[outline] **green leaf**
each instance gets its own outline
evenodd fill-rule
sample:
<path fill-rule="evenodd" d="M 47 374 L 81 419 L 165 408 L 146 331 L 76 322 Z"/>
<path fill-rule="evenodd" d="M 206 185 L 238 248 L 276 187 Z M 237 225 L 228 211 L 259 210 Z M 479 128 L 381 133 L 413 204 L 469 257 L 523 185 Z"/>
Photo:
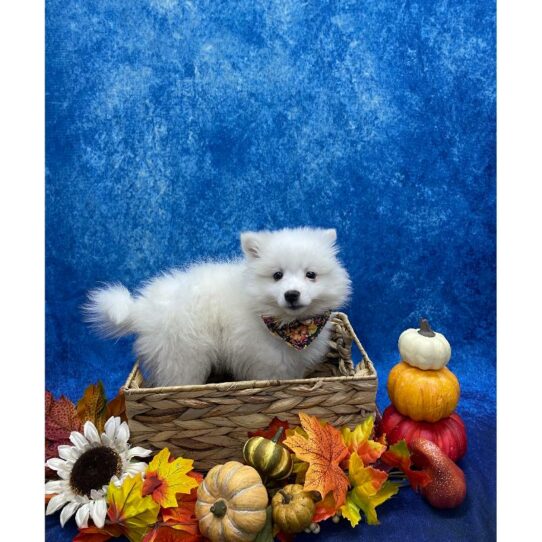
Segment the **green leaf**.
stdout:
<path fill-rule="evenodd" d="M 254 542 L 273 542 L 274 539 L 273 535 L 272 514 L 272 507 L 268 506 L 266 510 L 266 523 L 262 529 L 255 538 Z"/>

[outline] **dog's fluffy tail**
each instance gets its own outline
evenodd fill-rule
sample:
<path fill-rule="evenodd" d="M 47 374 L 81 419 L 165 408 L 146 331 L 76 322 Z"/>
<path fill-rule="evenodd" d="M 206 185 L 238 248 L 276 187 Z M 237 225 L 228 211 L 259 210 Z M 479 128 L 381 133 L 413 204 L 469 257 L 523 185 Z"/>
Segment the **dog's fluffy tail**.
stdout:
<path fill-rule="evenodd" d="M 120 284 L 115 284 L 90 291 L 88 295 L 88 301 L 83 307 L 85 320 L 91 324 L 94 329 L 104 336 L 109 337 L 120 337 L 132 333 L 132 317 L 135 301 L 126 287 Z"/>

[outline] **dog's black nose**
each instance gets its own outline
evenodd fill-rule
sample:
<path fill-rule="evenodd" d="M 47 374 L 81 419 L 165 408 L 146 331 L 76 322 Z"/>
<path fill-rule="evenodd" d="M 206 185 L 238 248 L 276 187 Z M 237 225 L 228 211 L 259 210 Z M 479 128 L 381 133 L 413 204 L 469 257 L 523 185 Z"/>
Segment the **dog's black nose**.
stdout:
<path fill-rule="evenodd" d="M 284 296 L 287 302 L 291 304 L 297 302 L 300 296 L 300 292 L 296 290 L 290 290 L 285 292 Z"/>

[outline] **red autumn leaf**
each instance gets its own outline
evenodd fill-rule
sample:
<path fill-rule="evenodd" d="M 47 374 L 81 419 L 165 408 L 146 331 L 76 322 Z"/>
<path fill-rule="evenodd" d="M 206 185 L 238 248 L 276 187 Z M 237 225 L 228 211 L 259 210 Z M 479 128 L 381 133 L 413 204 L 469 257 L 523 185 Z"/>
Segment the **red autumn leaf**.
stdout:
<path fill-rule="evenodd" d="M 144 536 L 141 542 L 200 542 L 205 540 L 200 533 L 193 534 L 164 523 L 158 523 Z"/>
<path fill-rule="evenodd" d="M 106 410 L 106 420 L 113 416 L 120 417 L 122 421 L 127 421 L 127 418 L 125 402 L 125 398 L 123 389 L 121 388 L 117 396 L 107 403 Z"/>
<path fill-rule="evenodd" d="M 176 508 L 171 508 L 163 509 L 162 514 L 163 521 L 169 526 L 189 533 L 195 535 L 199 533 L 198 525 L 198 521 L 195 515 L 195 502 L 181 502 Z"/>
<path fill-rule="evenodd" d="M 47 390 L 46 389 L 45 396 L 45 415 L 47 416 L 52 405 L 53 401 L 53 397 L 51 392 Z"/>
<path fill-rule="evenodd" d="M 307 434 L 307 438 L 300 434 L 292 434 L 285 439 L 284 444 L 294 452 L 298 458 L 309 463 L 309 467 L 306 473 L 304 487 L 305 491 L 318 491 L 324 499 L 330 491 L 332 492 L 338 507 L 344 504 L 349 483 L 346 475 L 339 465 L 342 460 L 349 454 L 348 448 L 344 444 L 339 431 L 329 424 L 322 425 L 317 418 L 301 412 L 299 416 L 303 428 Z"/>
<path fill-rule="evenodd" d="M 78 533 L 73 540 L 73 542 L 104 542 L 108 540 L 122 536 L 122 530 L 119 525 L 111 524 L 106 524 L 102 529 L 95 526 L 91 526 L 86 528 L 80 529 Z"/>
<path fill-rule="evenodd" d="M 387 465 L 391 467 L 397 468 L 404 472 L 412 488 L 416 491 L 428 485 L 431 481 L 430 475 L 424 471 L 412 470 L 412 464 L 408 447 L 405 440 L 401 440 L 395 444 L 390 446 L 386 452 L 381 457 L 382 461 Z"/>
<path fill-rule="evenodd" d="M 71 444 L 69 439 L 64 439 L 57 441 L 51 441 L 46 439 L 45 444 L 45 459 L 46 461 L 51 458 L 58 456 L 58 446 L 60 445 Z M 54 475 L 57 473 L 51 469 L 45 468 L 49 471 Z"/>
<path fill-rule="evenodd" d="M 75 405 L 63 395 L 56 401 L 50 392 L 46 390 L 45 397 L 45 460 L 58 456 L 58 445 L 70 444 L 69 438 L 71 431 L 82 431 L 82 425 L 77 415 Z M 51 478 L 57 474 L 50 469 L 46 468 L 45 473 L 46 478 Z"/>
<path fill-rule="evenodd" d="M 324 500 L 318 501 L 315 505 L 315 510 L 314 515 L 312 521 L 316 523 L 327 520 L 329 518 L 335 515 L 339 509 L 336 505 L 335 500 L 332 493 L 329 493 Z"/>
<path fill-rule="evenodd" d="M 69 436 L 72 431 L 79 431 L 83 428 L 81 422 L 77 415 L 76 409 L 73 403 L 63 395 L 57 401 L 53 398 L 51 392 L 46 391 L 45 398 L 46 409 L 45 414 L 46 418 L 45 423 L 45 439 L 54 442 L 69 441 Z"/>
<path fill-rule="evenodd" d="M 96 384 L 92 384 L 87 387 L 82 397 L 77 404 L 77 414 L 82 422 L 91 421 L 96 427 L 98 432 L 102 432 L 107 418 L 107 405 L 105 393 L 103 385 L 101 381 Z"/>
<path fill-rule="evenodd" d="M 284 430 L 278 442 L 283 442 L 286 437 L 286 431 L 289 427 L 289 422 L 281 420 L 277 417 L 274 417 L 270 423 L 266 428 L 262 429 L 252 432 L 248 432 L 249 437 L 261 436 L 268 439 L 272 439 L 275 435 L 281 426 Z"/>

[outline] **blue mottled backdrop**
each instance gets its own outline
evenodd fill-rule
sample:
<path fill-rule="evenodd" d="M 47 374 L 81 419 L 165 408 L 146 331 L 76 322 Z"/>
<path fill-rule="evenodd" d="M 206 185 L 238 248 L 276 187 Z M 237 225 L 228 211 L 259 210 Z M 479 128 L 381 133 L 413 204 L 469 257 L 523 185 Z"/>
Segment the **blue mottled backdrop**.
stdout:
<path fill-rule="evenodd" d="M 157 272 L 201 258 L 221 258 L 239 254 L 238 235 L 241 230 L 302 225 L 337 227 L 343 259 L 353 279 L 354 295 L 347 312 L 380 373 L 379 407 L 389 404 L 384 387 L 390 367 L 398 361 L 396 342 L 400 332 L 425 314 L 448 336 L 454 351 L 450 366 L 463 385 L 459 411 L 468 425 L 470 451 L 461 463 L 469 481 L 469 495 L 462 507 L 452 512 L 436 512 L 408 489 L 379 508 L 382 526 L 351 529 L 346 525 L 324 525 L 322 539 L 480 541 L 495 539 L 495 4 L 473 0 L 380 1 L 219 0 L 47 0 L 46 33 L 46 205 L 46 385 L 55 393 L 77 399 L 85 385 L 101 378 L 111 396 L 121 386 L 133 362 L 130 339 L 107 343 L 93 336 L 81 320 L 80 307 L 87 291 L 101 281 L 121 281 L 132 287 Z M 75 528 L 59 529 L 56 516 L 47 520 L 47 540 L 71 540 Z"/>

